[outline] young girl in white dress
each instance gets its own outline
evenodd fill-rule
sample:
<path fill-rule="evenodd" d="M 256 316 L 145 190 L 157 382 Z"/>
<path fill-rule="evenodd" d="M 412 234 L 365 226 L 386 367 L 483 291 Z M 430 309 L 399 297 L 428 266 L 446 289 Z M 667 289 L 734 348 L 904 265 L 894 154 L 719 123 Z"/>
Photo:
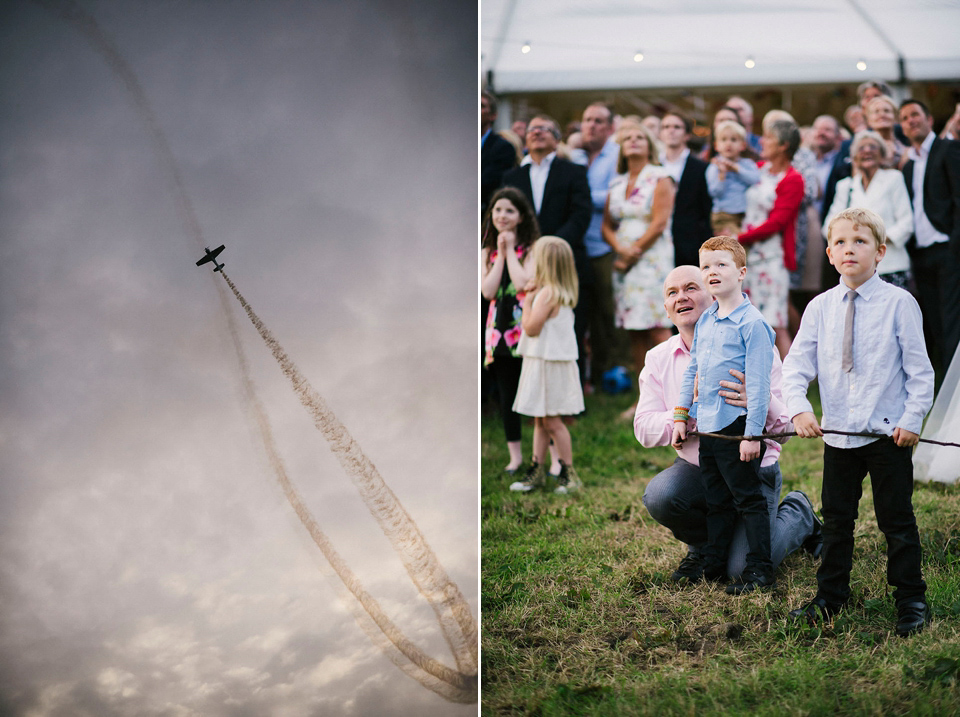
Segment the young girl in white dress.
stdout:
<path fill-rule="evenodd" d="M 552 439 L 559 455 L 561 470 L 556 479 L 555 493 L 566 493 L 578 490 L 582 485 L 573 467 L 571 436 L 561 416 L 579 414 L 585 409 L 577 364 L 578 353 L 574 325 L 573 307 L 577 304 L 579 288 L 572 250 L 567 242 L 556 236 L 542 237 L 534 244 L 531 257 L 535 272 L 534 286 L 525 299 L 522 317 L 523 332 L 519 345 L 519 353 L 524 357 L 513 411 L 535 418 L 533 444 L 533 461 L 524 479 L 510 485 L 512 491 L 526 491 L 546 486 L 547 475 L 541 465 Z"/>

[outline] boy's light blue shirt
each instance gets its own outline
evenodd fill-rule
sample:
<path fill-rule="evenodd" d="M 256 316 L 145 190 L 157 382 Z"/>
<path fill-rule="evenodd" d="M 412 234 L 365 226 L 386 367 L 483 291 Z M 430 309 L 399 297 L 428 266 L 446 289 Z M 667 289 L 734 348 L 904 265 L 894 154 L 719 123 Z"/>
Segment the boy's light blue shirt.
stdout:
<path fill-rule="evenodd" d="M 713 163 L 709 164 L 706 173 L 707 184 L 710 195 L 713 199 L 712 212 L 742 213 L 746 212 L 746 190 L 760 180 L 760 172 L 756 163 L 749 159 L 741 158 L 737 162 L 740 172 L 728 171 L 724 180 L 720 181 L 718 177 L 719 171 Z"/>
<path fill-rule="evenodd" d="M 817 377 L 823 413 L 821 424 L 823 429 L 892 435 L 897 426 L 919 435 L 934 398 L 934 372 L 927 356 L 919 306 L 910 293 L 884 281 L 875 274 L 856 290 L 853 351 L 853 368 L 849 373 L 842 370 L 842 341 L 849 290 L 842 277 L 838 285 L 814 298 L 805 309 L 797 335 L 784 362 L 782 388 L 789 415 L 814 411 L 806 396 L 810 382 Z M 823 441 L 836 448 L 854 448 L 873 442 L 876 438 L 825 434 Z"/>
<path fill-rule="evenodd" d="M 752 436 L 762 435 L 770 400 L 770 382 L 773 360 L 774 332 L 744 293 L 742 303 L 727 316 L 722 318 L 718 316 L 719 306 L 716 302 L 702 314 L 696 325 L 690 363 L 686 370 L 680 392 L 679 406 L 691 407 L 693 397 L 694 378 L 698 372 L 698 403 L 691 408 L 691 416 L 697 417 L 697 429 L 706 432 L 716 432 L 728 426 L 746 412 L 747 417 L 745 435 Z M 719 382 L 733 380 L 729 369 L 739 370 L 746 375 L 747 409 L 729 405 L 719 393 L 721 389 Z"/>

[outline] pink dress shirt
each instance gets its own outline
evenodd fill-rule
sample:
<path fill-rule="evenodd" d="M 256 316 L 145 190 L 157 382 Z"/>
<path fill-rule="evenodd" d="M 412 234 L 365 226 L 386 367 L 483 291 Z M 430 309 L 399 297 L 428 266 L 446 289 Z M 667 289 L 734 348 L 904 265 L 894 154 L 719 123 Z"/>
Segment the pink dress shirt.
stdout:
<path fill-rule="evenodd" d="M 639 377 L 640 394 L 634 420 L 634 429 L 637 440 L 645 447 L 670 445 L 673 429 L 673 410 L 679 395 L 684 373 L 691 359 L 690 352 L 679 335 L 675 335 L 647 352 L 644 366 Z M 771 398 L 764 428 L 765 433 L 776 433 L 793 430 L 792 424 L 781 395 L 782 362 L 775 348 L 771 378 Z M 677 454 L 689 463 L 699 466 L 699 438 L 689 437 Z M 778 461 L 782 446 L 773 440 L 765 440 L 766 448 L 761 464 L 763 468 Z M 696 430 L 696 425 L 693 421 L 689 427 Z"/>

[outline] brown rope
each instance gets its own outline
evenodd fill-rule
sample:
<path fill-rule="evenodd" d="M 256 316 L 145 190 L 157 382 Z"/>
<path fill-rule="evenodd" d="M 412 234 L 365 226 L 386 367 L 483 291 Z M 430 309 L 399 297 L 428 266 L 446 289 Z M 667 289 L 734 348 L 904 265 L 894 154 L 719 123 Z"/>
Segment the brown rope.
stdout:
<path fill-rule="evenodd" d="M 794 436 L 798 435 L 795 431 L 776 433 L 767 433 L 757 436 L 730 436 L 716 433 L 693 431 L 688 431 L 687 436 L 705 436 L 735 441 L 769 439 L 775 440 L 779 438 Z M 850 432 L 837 430 L 821 429 L 823 433 L 849 436 L 879 438 L 892 440 L 892 437 L 884 434 L 879 434 L 863 432 Z M 920 438 L 918 441 L 943 446 L 960 447 L 959 443 L 943 442 L 930 439 Z"/>

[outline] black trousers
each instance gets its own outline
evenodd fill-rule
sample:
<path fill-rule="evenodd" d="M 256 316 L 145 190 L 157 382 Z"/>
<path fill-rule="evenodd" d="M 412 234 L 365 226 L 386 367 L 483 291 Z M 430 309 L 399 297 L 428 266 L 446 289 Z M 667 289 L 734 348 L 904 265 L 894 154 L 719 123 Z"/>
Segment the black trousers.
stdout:
<path fill-rule="evenodd" d="M 590 260 L 593 273 L 593 283 L 589 290 L 589 332 L 591 353 L 589 372 L 591 380 L 596 387 L 601 384 L 604 372 L 612 367 L 611 356 L 614 343 L 614 323 L 615 309 L 612 285 L 613 262 L 616 254 L 612 251 Z"/>
<path fill-rule="evenodd" d="M 960 263 L 955 259 L 946 241 L 925 248 L 912 250 L 911 257 L 918 298 L 923 316 L 924 332 L 929 356 L 941 376 L 945 373 L 960 342 L 960 282 L 958 278 Z"/>
<path fill-rule="evenodd" d="M 578 369 L 581 385 L 584 386 L 588 383 L 587 358 L 585 340 L 590 318 L 593 287 L 592 272 L 588 282 L 581 277 L 578 266 L 578 278 L 580 285 L 578 303 L 574 309 L 574 327 L 578 349 Z M 592 271 L 588 265 L 586 271 Z"/>
<path fill-rule="evenodd" d="M 817 573 L 818 596 L 831 603 L 843 605 L 850 597 L 850 577 L 854 544 L 854 527 L 862 494 L 862 482 L 869 471 L 874 497 L 874 505 L 879 527 L 887 540 L 887 581 L 896 588 L 893 594 L 897 604 L 924 600 L 926 586 L 921 573 L 921 545 L 912 505 L 913 477 L 912 450 L 908 447 L 897 447 L 892 440 L 880 439 L 861 447 L 841 449 L 825 445 L 822 494 L 823 534 L 824 541 L 821 565 Z"/>
<path fill-rule="evenodd" d="M 761 456 L 749 462 L 740 461 L 739 441 L 701 436 L 699 458 L 707 504 L 707 541 L 703 553 L 708 571 L 724 572 L 727 562 L 727 555 L 739 515 L 744 522 L 748 546 L 744 575 L 752 572 L 767 578 L 773 578 L 773 568 L 771 556 L 770 519 L 767 501 L 761 489 L 760 465 L 766 446 L 761 442 Z M 741 416 L 718 433 L 726 435 L 744 435 L 747 416 Z"/>
<path fill-rule="evenodd" d="M 515 357 L 507 355 L 497 355 L 487 368 L 493 375 L 497 385 L 501 416 L 504 427 L 507 442 L 520 441 L 522 436 L 522 419 L 520 415 L 513 411 L 512 407 L 516 397 L 522 366 L 523 357 Z"/>

